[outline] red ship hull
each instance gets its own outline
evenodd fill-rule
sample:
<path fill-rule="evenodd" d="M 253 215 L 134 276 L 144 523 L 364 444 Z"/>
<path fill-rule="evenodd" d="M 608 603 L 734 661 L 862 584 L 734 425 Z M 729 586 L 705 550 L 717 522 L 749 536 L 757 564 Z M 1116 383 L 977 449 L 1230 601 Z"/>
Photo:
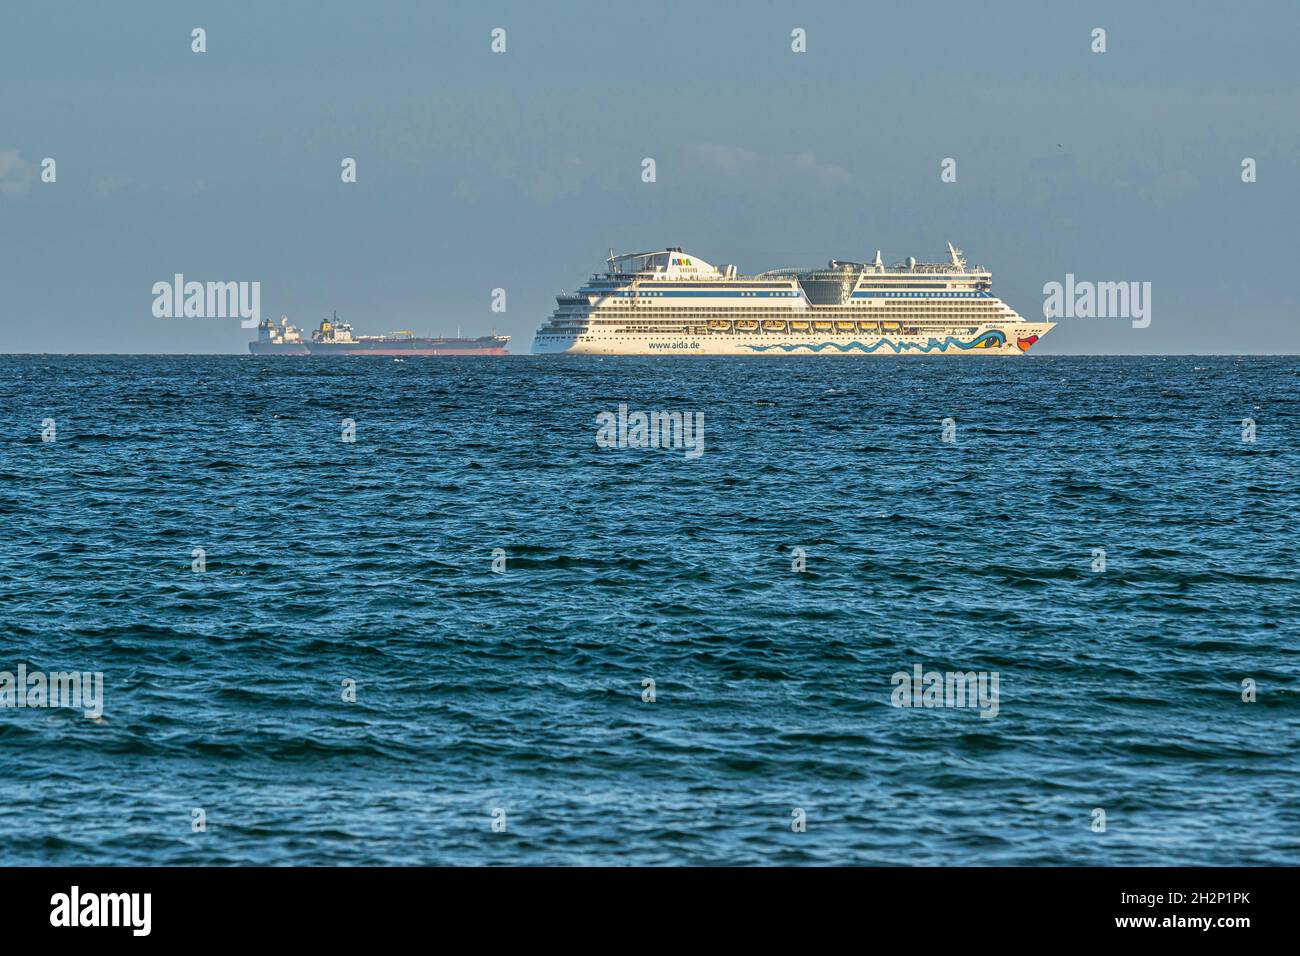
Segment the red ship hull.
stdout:
<path fill-rule="evenodd" d="M 289 343 L 249 342 L 250 354 L 258 355 L 406 357 L 411 356 L 445 357 L 454 356 L 503 356 L 509 354 L 503 344 L 496 344 L 491 338 L 484 340 L 399 340 L 388 342 L 321 343 L 317 342 Z"/>

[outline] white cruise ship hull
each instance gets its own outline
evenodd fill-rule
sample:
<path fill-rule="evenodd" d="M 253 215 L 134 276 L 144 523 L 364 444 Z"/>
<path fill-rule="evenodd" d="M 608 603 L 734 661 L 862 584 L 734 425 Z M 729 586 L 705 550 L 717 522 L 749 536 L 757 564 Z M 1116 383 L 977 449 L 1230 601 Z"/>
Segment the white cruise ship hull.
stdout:
<path fill-rule="evenodd" d="M 756 333 L 748 335 L 726 334 L 671 334 L 657 335 L 601 334 L 597 333 L 555 336 L 539 333 L 532 346 L 533 354 L 618 355 L 810 355 L 833 356 L 868 355 L 1022 355 L 1053 327 L 1055 323 L 1026 323 L 1008 327 L 921 335 L 891 334 L 830 333 L 822 334 Z"/>

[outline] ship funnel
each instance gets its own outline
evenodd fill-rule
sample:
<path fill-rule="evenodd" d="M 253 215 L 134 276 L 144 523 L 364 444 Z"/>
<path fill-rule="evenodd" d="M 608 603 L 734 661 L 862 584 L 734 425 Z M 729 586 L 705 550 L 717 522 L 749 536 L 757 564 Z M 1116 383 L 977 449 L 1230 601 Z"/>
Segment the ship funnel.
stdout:
<path fill-rule="evenodd" d="M 878 270 L 882 270 L 884 266 L 883 265 L 882 255 L 880 250 L 876 250 L 873 266 Z"/>

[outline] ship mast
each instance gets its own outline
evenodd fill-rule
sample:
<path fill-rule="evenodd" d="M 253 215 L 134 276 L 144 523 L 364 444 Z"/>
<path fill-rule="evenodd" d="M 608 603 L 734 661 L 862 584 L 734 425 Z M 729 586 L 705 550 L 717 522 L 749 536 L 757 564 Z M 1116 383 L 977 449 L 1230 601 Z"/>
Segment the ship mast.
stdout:
<path fill-rule="evenodd" d="M 961 249 L 957 248 L 949 241 L 947 244 L 954 267 L 961 271 L 965 271 L 966 262 Z"/>

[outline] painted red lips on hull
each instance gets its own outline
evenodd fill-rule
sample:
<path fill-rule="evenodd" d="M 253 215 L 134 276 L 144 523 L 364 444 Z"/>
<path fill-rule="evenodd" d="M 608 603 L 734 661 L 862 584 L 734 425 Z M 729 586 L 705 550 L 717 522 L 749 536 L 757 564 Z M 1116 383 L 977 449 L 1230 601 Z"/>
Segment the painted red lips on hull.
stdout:
<path fill-rule="evenodd" d="M 1017 337 L 1017 347 L 1023 352 L 1027 352 L 1031 346 L 1037 342 L 1040 337 L 1036 334 L 1025 337 Z"/>

